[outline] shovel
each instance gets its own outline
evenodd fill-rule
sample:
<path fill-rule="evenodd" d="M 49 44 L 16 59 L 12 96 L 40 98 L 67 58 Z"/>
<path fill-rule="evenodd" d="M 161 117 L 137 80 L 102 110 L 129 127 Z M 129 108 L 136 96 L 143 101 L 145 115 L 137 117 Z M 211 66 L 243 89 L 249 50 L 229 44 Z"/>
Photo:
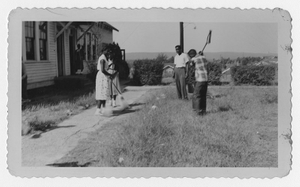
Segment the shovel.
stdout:
<path fill-rule="evenodd" d="M 113 80 L 112 83 L 118 92 L 120 96 L 121 108 L 123 110 L 124 110 L 129 107 L 129 104 L 127 103 L 122 95 L 122 94 L 115 84 L 114 84 Z"/>
<path fill-rule="evenodd" d="M 208 35 L 207 38 L 206 43 L 203 48 L 202 50 L 202 54 L 204 50 L 206 46 L 206 45 L 211 43 L 211 40 L 212 30 L 210 30 Z"/>

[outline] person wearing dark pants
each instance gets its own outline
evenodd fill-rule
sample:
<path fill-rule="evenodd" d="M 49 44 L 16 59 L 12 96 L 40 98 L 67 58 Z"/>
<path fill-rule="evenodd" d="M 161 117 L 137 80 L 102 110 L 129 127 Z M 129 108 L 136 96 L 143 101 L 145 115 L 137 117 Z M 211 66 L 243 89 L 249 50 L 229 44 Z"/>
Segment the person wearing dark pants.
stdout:
<path fill-rule="evenodd" d="M 195 81 L 196 79 L 195 85 L 192 102 L 192 106 L 194 111 L 199 115 L 205 115 L 206 113 L 206 99 L 208 84 L 208 77 L 206 68 L 207 62 L 201 51 L 200 51 L 198 55 L 192 59 L 195 63 Z"/>
<path fill-rule="evenodd" d="M 177 54 L 174 59 L 175 69 L 175 73 L 174 71 L 177 91 L 178 97 L 180 99 L 188 99 L 186 88 L 186 83 L 185 81 L 186 77 L 186 73 L 187 73 L 185 69 L 186 68 L 186 64 L 189 60 L 189 59 L 188 55 L 182 52 L 181 47 L 182 46 L 178 45 L 176 47 L 175 45 L 176 52 Z"/>
<path fill-rule="evenodd" d="M 192 105 L 193 109 L 197 114 L 201 115 L 205 115 L 206 113 L 206 97 L 208 85 L 208 82 L 196 82 L 195 85 L 194 93 L 193 94 Z"/>
<path fill-rule="evenodd" d="M 178 97 L 180 99 L 188 99 L 187 94 L 185 79 L 186 75 L 185 77 L 185 68 L 181 67 L 183 68 L 175 68 L 175 79 L 177 91 Z"/>

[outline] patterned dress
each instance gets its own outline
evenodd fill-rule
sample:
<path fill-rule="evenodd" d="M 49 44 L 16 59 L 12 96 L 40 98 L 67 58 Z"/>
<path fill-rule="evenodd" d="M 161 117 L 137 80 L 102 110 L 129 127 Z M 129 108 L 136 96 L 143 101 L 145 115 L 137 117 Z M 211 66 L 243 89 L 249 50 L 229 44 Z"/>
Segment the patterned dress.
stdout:
<path fill-rule="evenodd" d="M 97 67 L 98 72 L 96 78 L 96 92 L 95 96 L 96 100 L 106 100 L 108 96 L 108 78 L 102 71 L 101 60 L 104 60 L 105 62 L 105 70 L 107 70 L 108 64 L 108 62 L 104 54 L 102 54 L 99 58 L 98 60 Z"/>
<path fill-rule="evenodd" d="M 122 92 L 121 91 L 121 90 L 119 78 L 119 73 L 117 73 L 117 74 L 112 81 L 112 79 L 109 79 L 108 82 L 108 89 L 109 95 L 118 95 L 119 93 L 118 91 Z M 117 72 L 117 68 L 115 64 L 110 60 L 108 60 L 108 73 L 113 74 L 116 72 Z"/>

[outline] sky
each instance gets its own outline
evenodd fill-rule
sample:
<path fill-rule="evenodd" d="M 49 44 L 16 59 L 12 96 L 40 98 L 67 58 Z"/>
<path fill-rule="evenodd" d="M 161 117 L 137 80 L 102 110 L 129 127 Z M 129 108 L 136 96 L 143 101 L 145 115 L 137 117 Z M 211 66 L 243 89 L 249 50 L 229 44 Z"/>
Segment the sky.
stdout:
<path fill-rule="evenodd" d="M 211 43 L 206 46 L 205 51 L 208 52 L 236 52 L 259 53 L 277 53 L 278 43 L 278 34 L 277 23 L 229 23 L 210 23 L 188 22 L 184 22 L 184 50 L 187 51 L 193 48 L 199 50 L 201 50 L 205 44 L 209 30 L 212 30 L 212 34 Z M 118 32 L 114 31 L 113 36 L 113 40 L 120 45 L 120 47 L 125 49 L 127 53 L 136 52 L 175 52 L 174 46 L 180 44 L 180 33 L 179 22 L 109 22 L 120 31 Z"/>

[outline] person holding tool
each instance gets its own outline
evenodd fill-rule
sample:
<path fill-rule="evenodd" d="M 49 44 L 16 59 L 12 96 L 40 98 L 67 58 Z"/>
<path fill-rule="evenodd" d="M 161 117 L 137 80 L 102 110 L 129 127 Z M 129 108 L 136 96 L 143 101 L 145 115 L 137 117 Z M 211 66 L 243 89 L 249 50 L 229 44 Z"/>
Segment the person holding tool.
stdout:
<path fill-rule="evenodd" d="M 206 43 L 202 51 L 199 51 L 198 55 L 191 59 L 195 62 L 195 81 L 194 91 L 192 99 L 192 107 L 193 109 L 197 114 L 202 116 L 206 114 L 206 100 L 208 85 L 208 80 L 207 65 L 207 61 L 203 53 L 204 48 L 205 50 L 206 45 L 210 43 L 211 41 L 211 35 L 212 31 L 210 29 L 207 39 Z"/>
<path fill-rule="evenodd" d="M 193 109 L 198 115 L 202 115 L 202 116 L 206 114 L 206 99 L 208 84 L 208 76 L 206 68 L 207 62 L 204 56 L 202 51 L 200 51 L 197 56 L 196 56 L 191 60 L 195 62 L 195 84 L 194 91 L 192 99 L 192 105 Z"/>
<path fill-rule="evenodd" d="M 95 114 L 96 115 L 103 115 L 103 111 L 106 105 L 106 101 L 108 94 L 108 81 L 109 77 L 111 79 L 115 76 L 115 72 L 114 74 L 111 74 L 107 72 L 108 66 L 108 59 L 112 53 L 112 51 L 108 50 L 104 50 L 102 55 L 100 56 L 98 60 L 97 67 L 98 72 L 96 78 L 96 91 L 95 98 L 97 102 L 97 108 Z"/>

